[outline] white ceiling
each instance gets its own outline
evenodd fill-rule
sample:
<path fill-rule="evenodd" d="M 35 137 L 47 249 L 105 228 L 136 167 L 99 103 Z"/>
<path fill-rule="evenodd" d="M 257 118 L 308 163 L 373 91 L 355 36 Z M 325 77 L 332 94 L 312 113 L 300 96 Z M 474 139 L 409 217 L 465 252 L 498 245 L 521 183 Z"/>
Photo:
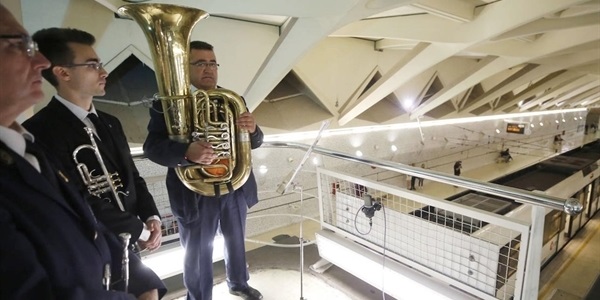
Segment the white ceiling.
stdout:
<path fill-rule="evenodd" d="M 167 3 L 199 8 L 214 16 L 235 22 L 259 23 L 279 27 L 280 36 L 243 93 L 251 110 L 259 110 L 264 103 L 303 101 L 308 99 L 343 126 L 359 118 L 366 118 L 397 105 L 407 121 L 422 117 L 444 118 L 556 109 L 600 106 L 600 0 L 576 0 L 419 0 L 286 0 L 165 0 L 145 3 Z M 307 54 L 318 55 L 318 44 L 328 39 L 362 40 L 373 45 L 372 57 L 398 54 L 399 59 L 384 68 L 377 68 L 362 86 L 345 87 L 357 90 L 353 97 L 323 97 L 322 85 L 317 88 L 309 80 L 317 75 L 298 67 Z M 401 95 L 403 90 L 418 90 L 413 104 L 405 105 Z M 126 2 L 118 0 L 95 0 L 113 11 Z M 362 56 L 361 60 L 376 59 Z"/>

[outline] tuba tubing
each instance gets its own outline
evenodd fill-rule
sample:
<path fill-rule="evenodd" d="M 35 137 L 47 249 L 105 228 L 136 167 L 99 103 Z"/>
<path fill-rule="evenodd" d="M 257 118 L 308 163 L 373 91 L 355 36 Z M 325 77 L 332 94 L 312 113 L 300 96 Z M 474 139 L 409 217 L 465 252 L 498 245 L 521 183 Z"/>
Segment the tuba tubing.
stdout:
<path fill-rule="evenodd" d="M 249 132 L 237 129 L 235 122 L 239 115 L 247 111 L 244 100 L 231 90 L 217 89 L 207 91 L 199 90 L 192 94 L 189 79 L 189 47 L 191 30 L 199 20 L 206 18 L 210 15 L 204 11 L 194 8 L 165 4 L 129 4 L 119 7 L 118 14 L 132 18 L 140 26 L 149 44 L 159 91 L 154 99 L 161 102 L 168 134 L 170 139 L 177 142 L 186 143 L 203 140 L 211 143 L 219 159 L 208 165 L 197 164 L 175 168 L 179 178 L 188 189 L 205 196 L 217 196 L 226 194 L 242 186 L 248 180 L 251 170 L 251 149 Z"/>

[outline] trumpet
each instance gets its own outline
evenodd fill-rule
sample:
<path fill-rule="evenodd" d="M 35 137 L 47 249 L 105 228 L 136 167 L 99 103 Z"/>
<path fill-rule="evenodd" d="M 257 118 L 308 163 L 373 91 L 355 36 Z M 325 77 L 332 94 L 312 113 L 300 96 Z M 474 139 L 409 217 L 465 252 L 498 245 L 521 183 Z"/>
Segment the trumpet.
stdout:
<path fill-rule="evenodd" d="M 128 293 L 129 275 L 129 244 L 131 236 L 131 234 L 127 233 L 122 233 L 118 235 L 121 240 L 123 248 L 122 267 L 122 279 L 124 283 L 124 292 Z"/>
<path fill-rule="evenodd" d="M 109 191 L 121 211 L 125 211 L 120 195 L 126 195 L 128 194 L 118 190 L 118 189 L 123 187 L 121 180 L 117 172 L 112 173 L 108 172 L 95 140 L 93 130 L 88 127 L 84 127 L 84 129 L 90 137 L 90 144 L 79 145 L 73 152 L 72 156 L 75 162 L 80 175 L 90 194 L 97 197 L 103 197 L 101 196 Z M 101 168 L 102 174 L 98 175 L 93 175 L 94 169 L 90 172 L 87 166 L 83 163 L 79 162 L 77 155 L 82 149 L 89 149 L 94 152 L 96 158 Z"/>
<path fill-rule="evenodd" d="M 131 235 L 132 234 L 124 232 L 126 233 L 120 233 L 119 236 L 123 250 L 122 254 L 121 267 L 121 279 L 124 284 L 123 291 L 127 293 L 128 292 L 129 278 L 129 246 Z M 110 290 L 111 284 L 111 271 L 110 264 L 106 264 L 104 267 L 103 281 L 102 283 L 107 291 Z"/>

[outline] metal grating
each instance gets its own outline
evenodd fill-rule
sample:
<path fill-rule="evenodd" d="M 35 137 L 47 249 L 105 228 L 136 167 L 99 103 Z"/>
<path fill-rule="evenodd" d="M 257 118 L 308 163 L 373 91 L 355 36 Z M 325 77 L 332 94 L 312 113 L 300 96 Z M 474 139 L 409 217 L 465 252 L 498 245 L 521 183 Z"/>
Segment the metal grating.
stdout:
<path fill-rule="evenodd" d="M 353 178 L 349 175 L 322 170 L 319 173 L 321 207 L 324 226 L 379 252 L 428 274 L 443 279 L 453 285 L 458 286 L 480 297 L 490 299 L 511 299 L 517 289 L 516 285 L 517 269 L 520 264 L 521 234 L 528 229 L 520 225 L 513 228 L 506 227 L 507 219 L 484 210 L 498 211 L 505 207 L 496 199 L 475 202 L 484 209 L 468 208 L 447 201 L 427 198 L 376 182 L 371 182 L 362 178 Z M 370 207 L 370 201 L 383 204 L 383 208 L 377 211 L 376 206 Z M 465 201 L 467 205 L 472 203 Z"/>

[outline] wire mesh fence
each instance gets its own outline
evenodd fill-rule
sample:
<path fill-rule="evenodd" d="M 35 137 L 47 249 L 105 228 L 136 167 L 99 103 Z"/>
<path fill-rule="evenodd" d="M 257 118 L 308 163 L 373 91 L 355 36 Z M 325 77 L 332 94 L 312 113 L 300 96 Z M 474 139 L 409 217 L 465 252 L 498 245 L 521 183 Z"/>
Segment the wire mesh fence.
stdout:
<path fill-rule="evenodd" d="M 462 288 L 479 297 L 493 299 L 512 299 L 522 280 L 516 281 L 523 273 L 524 263 L 521 249 L 527 249 L 520 238 L 528 232 L 527 225 L 489 211 L 415 194 L 395 187 L 362 178 L 354 178 L 350 175 L 326 170 L 319 170 L 319 178 L 322 220 L 323 226 L 354 240 L 391 258 Z"/>

